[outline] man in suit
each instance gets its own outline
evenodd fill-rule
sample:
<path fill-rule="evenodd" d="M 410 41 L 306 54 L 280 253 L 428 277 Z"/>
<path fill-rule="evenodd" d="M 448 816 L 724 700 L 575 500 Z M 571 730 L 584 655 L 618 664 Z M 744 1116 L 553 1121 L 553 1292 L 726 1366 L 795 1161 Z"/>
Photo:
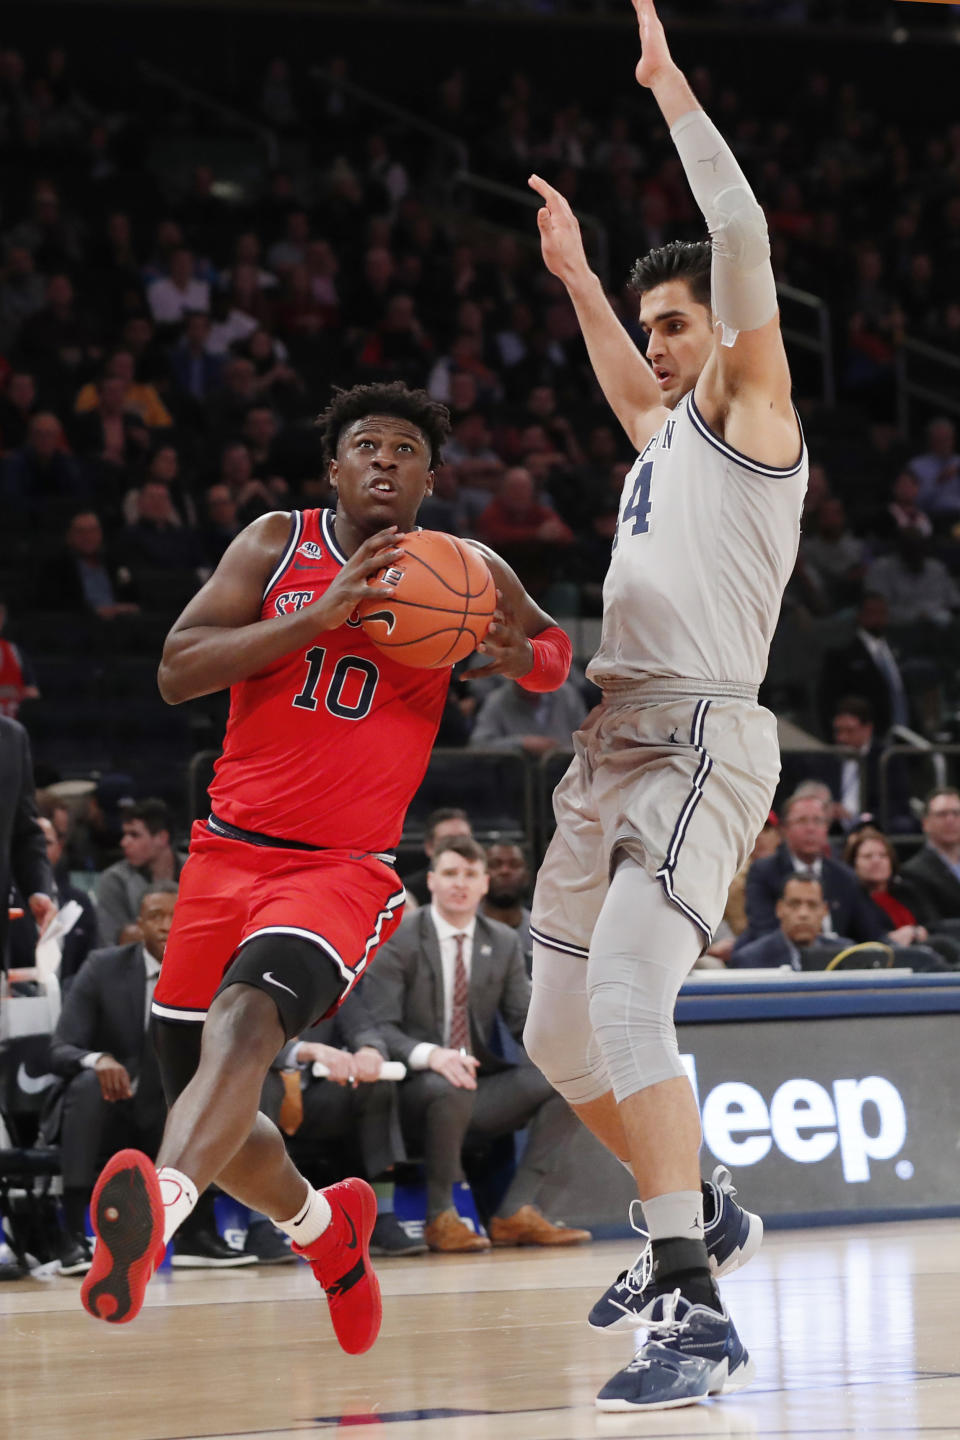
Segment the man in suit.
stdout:
<path fill-rule="evenodd" d="M 827 651 L 824 657 L 818 688 L 818 705 L 823 734 L 832 737 L 832 720 L 841 697 L 853 694 L 860 696 L 868 702 L 875 717 L 878 732 L 882 738 L 893 724 L 908 724 L 910 720 L 908 695 L 899 665 L 885 637 L 890 622 L 887 600 L 879 594 L 869 593 L 864 596 L 858 614 L 856 636 L 846 647 Z"/>
<path fill-rule="evenodd" d="M 792 874 L 784 881 L 780 898 L 775 906 L 778 928 L 747 943 L 730 958 L 730 968 L 780 968 L 786 966 L 794 970 L 802 969 L 800 953 L 803 948 L 812 944 L 821 936 L 823 921 L 827 911 L 821 883 L 815 878 Z"/>
<path fill-rule="evenodd" d="M 940 928 L 946 923 L 955 922 L 960 926 L 960 792 L 952 787 L 932 790 L 926 801 L 922 825 L 926 841 L 922 849 L 901 867 L 901 872 L 915 887 L 930 908 L 929 929 Z"/>
<path fill-rule="evenodd" d="M 403 1061 L 411 1072 L 400 1088 L 401 1115 L 408 1141 L 424 1155 L 427 1184 L 426 1242 L 433 1251 L 473 1252 L 489 1248 L 490 1242 L 461 1222 L 453 1205 L 453 1185 L 463 1179 L 461 1150 L 467 1134 L 495 1137 L 530 1126 L 525 1154 L 489 1227 L 493 1244 L 564 1245 L 589 1240 L 590 1233 L 551 1223 L 534 1205 L 541 1184 L 577 1127 L 572 1111 L 531 1064 L 510 1065 L 492 1050 L 489 1040 L 498 1014 L 517 1042 L 521 1039 L 531 990 L 517 933 L 477 912 L 489 884 L 483 848 L 466 836 L 437 842 L 427 878 L 431 903 L 406 920 L 382 949 L 365 982 L 365 997 L 394 1058 Z"/>
<path fill-rule="evenodd" d="M 38 821 L 35 799 L 32 760 L 27 732 L 18 721 L 0 715 L 0 887 L 0 966 L 5 961 L 8 920 L 8 899 L 12 880 L 27 898 L 28 908 L 39 930 L 43 930 L 55 913 L 53 877 L 46 850 L 46 842 Z"/>
<path fill-rule="evenodd" d="M 899 931 L 886 932 L 852 870 L 827 854 L 828 817 L 825 803 L 816 796 L 799 795 L 787 800 L 780 817 L 783 841 L 774 854 L 753 863 L 747 877 L 746 891 L 747 930 L 738 938 L 733 951 L 735 956 L 751 941 L 777 929 L 776 906 L 786 879 L 793 873 L 820 881 L 827 910 L 822 923 L 825 933 L 849 936 L 854 944 L 879 939 L 894 944 L 909 944 L 911 937 Z"/>
<path fill-rule="evenodd" d="M 377 1196 L 378 1213 L 370 1243 L 371 1253 L 383 1256 L 413 1255 L 426 1251 L 426 1244 L 407 1235 L 393 1212 L 394 1183 L 392 1173 L 396 1164 L 407 1159 L 400 1123 L 397 1083 L 380 1079 L 383 1062 L 390 1058 L 386 1040 L 374 1022 L 360 987 L 351 992 L 334 1016 L 322 1019 L 285 1047 L 277 1061 L 282 1069 L 300 1068 L 300 1115 L 288 1129 L 288 1147 L 297 1166 L 313 1184 L 323 1184 L 347 1174 L 360 1174 L 371 1183 Z M 332 1145 L 340 1152 L 337 1173 L 324 1180 L 316 1173 L 319 1164 L 329 1164 Z M 313 1066 L 319 1062 L 329 1071 L 324 1078 L 313 1075 Z"/>
<path fill-rule="evenodd" d="M 58 976 L 61 988 L 67 987 L 97 942 L 98 922 L 96 911 L 90 896 L 67 881 L 59 867 L 63 849 L 63 842 L 51 821 L 41 814 L 37 820 L 45 839 L 47 856 L 52 870 L 54 883 L 51 897 L 57 910 L 72 901 L 80 906 L 81 914 L 62 941 Z M 24 914 L 22 918 L 12 922 L 10 932 L 10 968 L 33 966 L 39 931 L 32 914 Z"/>
<path fill-rule="evenodd" d="M 150 1031 L 150 1005 L 172 919 L 177 890 L 175 882 L 156 882 L 142 898 L 138 920 L 143 941 L 93 952 L 87 960 L 67 994 L 51 1043 L 50 1070 L 67 1082 L 51 1095 L 40 1129 L 45 1142 L 60 1144 L 63 1181 L 64 1242 L 61 1258 L 62 1274 L 81 1274 L 90 1268 L 92 1256 L 84 1234 L 84 1211 L 103 1160 L 128 1144 L 155 1155 L 162 1135 L 166 1108 Z M 256 1255 L 237 1254 L 216 1236 L 210 1198 L 193 1228 L 179 1235 L 174 1264 L 219 1268 L 256 1262 Z"/>
<path fill-rule="evenodd" d="M 857 695 L 846 695 L 837 702 L 831 723 L 834 745 L 845 747 L 852 752 L 847 758 L 817 751 L 785 755 L 778 793 L 790 796 L 804 780 L 820 780 L 829 787 L 833 800 L 831 818 L 845 834 L 865 823 L 880 824 L 886 833 L 906 833 L 917 829 L 910 810 L 909 791 L 901 760 L 896 756 L 886 765 L 886 796 L 881 794 L 881 759 L 886 747 L 875 726 L 873 709 L 868 701 Z"/>

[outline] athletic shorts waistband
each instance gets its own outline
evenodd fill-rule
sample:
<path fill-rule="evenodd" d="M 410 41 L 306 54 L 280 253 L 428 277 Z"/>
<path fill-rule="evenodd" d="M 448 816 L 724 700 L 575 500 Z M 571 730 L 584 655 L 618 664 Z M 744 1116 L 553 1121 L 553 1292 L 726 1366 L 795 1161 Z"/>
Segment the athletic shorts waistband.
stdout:
<path fill-rule="evenodd" d="M 758 699 L 758 687 L 736 682 L 678 678 L 661 676 L 603 681 L 601 685 L 605 703 L 661 703 L 680 700 L 705 698 L 732 699 L 755 703 Z"/>
<path fill-rule="evenodd" d="M 320 853 L 330 850 L 335 847 L 319 846 L 297 840 L 285 839 L 247 830 L 233 825 L 218 817 L 211 811 L 208 816 L 206 823 L 208 830 L 218 836 L 265 848 L 294 850 L 303 852 Z M 396 861 L 396 855 L 388 852 L 357 852 L 359 858 L 372 858 L 392 866 Z"/>

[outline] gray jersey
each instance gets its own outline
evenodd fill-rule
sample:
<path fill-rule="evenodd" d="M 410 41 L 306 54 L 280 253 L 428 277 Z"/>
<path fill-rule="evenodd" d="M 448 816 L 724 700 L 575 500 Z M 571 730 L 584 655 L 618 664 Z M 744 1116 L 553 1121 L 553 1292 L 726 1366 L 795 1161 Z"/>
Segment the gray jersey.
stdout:
<path fill-rule="evenodd" d="M 607 691 L 656 676 L 756 688 L 763 679 L 784 589 L 795 563 L 799 540 L 800 512 L 809 474 L 805 444 L 795 466 L 776 468 L 749 459 L 714 435 L 702 418 L 691 393 L 682 400 L 643 450 L 625 481 L 612 556 L 603 591 L 604 605 L 601 644 L 586 673 Z"/>

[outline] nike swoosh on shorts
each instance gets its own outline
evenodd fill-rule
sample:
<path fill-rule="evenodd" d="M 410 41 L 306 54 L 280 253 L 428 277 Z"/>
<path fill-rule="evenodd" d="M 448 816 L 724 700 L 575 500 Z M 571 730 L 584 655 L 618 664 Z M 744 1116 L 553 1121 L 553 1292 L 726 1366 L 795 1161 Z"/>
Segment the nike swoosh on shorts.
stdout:
<path fill-rule="evenodd" d="M 290 993 L 294 998 L 298 998 L 297 993 L 283 983 L 276 980 L 273 976 L 271 972 L 264 972 L 262 978 L 267 982 Z"/>

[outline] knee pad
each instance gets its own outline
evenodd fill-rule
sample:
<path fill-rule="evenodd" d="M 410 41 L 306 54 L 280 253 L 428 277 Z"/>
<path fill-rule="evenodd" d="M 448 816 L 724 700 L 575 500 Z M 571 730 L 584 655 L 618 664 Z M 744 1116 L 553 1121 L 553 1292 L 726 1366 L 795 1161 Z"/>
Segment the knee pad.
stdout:
<path fill-rule="evenodd" d="M 609 1091 L 611 1087 L 603 1057 L 592 1030 L 587 1002 L 585 961 L 552 950 L 534 941 L 533 989 L 523 1036 L 524 1047 L 528 1056 L 554 1088 L 571 1105 L 587 1104 Z"/>
<path fill-rule="evenodd" d="M 320 947 L 300 936 L 285 934 L 260 934 L 243 946 L 225 974 L 217 993 L 236 983 L 251 985 L 269 995 L 275 1002 L 286 1037 L 290 1039 L 336 1008 L 345 988 L 345 981 L 334 963 Z"/>

